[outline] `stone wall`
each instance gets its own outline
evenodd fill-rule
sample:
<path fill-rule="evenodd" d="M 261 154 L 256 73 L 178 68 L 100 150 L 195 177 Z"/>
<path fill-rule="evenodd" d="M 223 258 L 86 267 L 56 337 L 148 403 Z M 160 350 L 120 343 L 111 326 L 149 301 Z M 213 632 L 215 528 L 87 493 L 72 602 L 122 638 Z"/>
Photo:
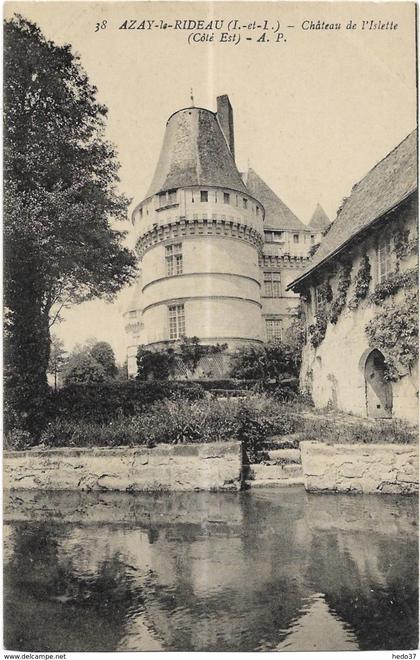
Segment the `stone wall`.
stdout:
<path fill-rule="evenodd" d="M 362 493 L 407 494 L 417 493 L 419 480 L 418 471 L 418 447 L 414 445 L 382 444 L 371 445 L 365 444 L 346 445 L 342 444 L 329 445 L 322 443 L 305 441 L 300 443 L 304 485 L 307 491 L 314 492 L 347 492 Z"/>
<path fill-rule="evenodd" d="M 355 292 L 355 280 L 363 258 L 368 255 L 371 266 L 371 280 L 369 286 L 370 295 L 378 284 L 377 235 L 373 234 L 345 254 L 352 259 L 353 267 L 351 275 L 352 281 L 347 293 L 346 304 L 336 323 L 328 323 L 325 337 L 319 346 L 314 348 L 308 338 L 303 350 L 301 372 L 301 388 L 310 393 L 317 408 L 331 407 L 345 412 L 364 417 L 368 416 L 367 402 L 369 387 L 365 375 L 366 359 L 374 346 L 369 346 L 369 341 L 365 329 L 371 320 L 380 312 L 381 308 L 369 302 L 369 296 L 360 302 L 357 309 L 350 309 L 348 304 Z M 411 372 L 401 373 L 401 378 L 392 384 L 392 416 L 416 425 L 418 421 L 418 376 L 417 369 L 415 365 Z M 416 235 L 417 213 L 415 206 L 409 206 L 398 218 L 410 232 L 411 239 Z M 315 299 L 315 289 L 313 284 L 310 288 L 310 297 L 304 305 L 307 328 L 316 321 Z M 400 266 L 401 272 L 412 270 L 417 266 L 417 255 L 412 254 L 404 258 Z M 336 296 L 340 275 L 332 270 L 324 274 Z M 396 303 L 404 297 L 402 290 L 393 297 Z M 392 301 L 390 296 L 385 302 Z"/>
<path fill-rule="evenodd" d="M 5 452 L 3 464 L 4 476 L 4 488 L 9 489 L 27 489 L 105 491 L 111 490 L 132 492 L 143 491 L 190 491 L 194 490 L 215 491 L 235 491 L 240 489 L 241 461 L 240 443 L 213 443 L 197 445 L 161 445 L 152 449 L 142 447 L 136 448 L 84 448 L 80 449 L 66 448 L 43 450 L 15 451 Z"/>

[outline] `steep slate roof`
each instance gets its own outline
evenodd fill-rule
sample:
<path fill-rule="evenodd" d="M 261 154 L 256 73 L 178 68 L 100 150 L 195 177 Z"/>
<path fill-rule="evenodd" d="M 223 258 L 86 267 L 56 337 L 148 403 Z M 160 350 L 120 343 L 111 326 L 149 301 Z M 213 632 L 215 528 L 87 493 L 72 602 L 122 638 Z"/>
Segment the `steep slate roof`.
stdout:
<path fill-rule="evenodd" d="M 201 108 L 192 107 L 180 110 L 172 115 L 167 122 L 163 143 L 159 159 L 151 185 L 147 193 L 146 198 L 163 191 L 197 185 L 223 187 L 246 193 L 247 192 L 221 129 L 215 113 Z"/>
<path fill-rule="evenodd" d="M 252 196 L 256 199 L 261 202 L 265 210 L 265 217 L 264 226 L 277 229 L 288 230 L 308 230 L 308 227 L 302 223 L 290 209 L 258 175 L 251 167 L 245 175 L 245 181 L 247 188 Z"/>
<path fill-rule="evenodd" d="M 388 155 L 369 171 L 367 175 L 354 186 L 350 195 L 344 202 L 330 230 L 321 243 L 310 265 L 299 278 L 290 284 L 288 288 L 292 288 L 340 250 L 344 245 L 382 216 L 394 208 L 417 189 L 417 130 L 414 130 L 392 151 Z"/>
<path fill-rule="evenodd" d="M 313 213 L 308 226 L 312 229 L 319 231 L 323 231 L 330 226 L 331 222 L 322 206 L 318 203 Z"/>

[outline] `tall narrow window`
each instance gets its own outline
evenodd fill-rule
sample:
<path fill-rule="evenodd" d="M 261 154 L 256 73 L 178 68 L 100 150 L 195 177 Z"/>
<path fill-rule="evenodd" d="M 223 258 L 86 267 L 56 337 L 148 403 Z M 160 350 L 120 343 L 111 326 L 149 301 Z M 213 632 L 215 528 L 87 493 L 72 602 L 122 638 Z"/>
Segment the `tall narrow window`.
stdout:
<path fill-rule="evenodd" d="M 311 244 L 314 244 L 315 240 L 315 236 L 313 235 L 310 236 Z"/>
<path fill-rule="evenodd" d="M 389 237 L 385 236 L 386 237 L 381 238 L 379 242 L 377 252 L 378 274 L 378 281 L 382 282 L 394 271 L 393 254 L 392 250 Z"/>
<path fill-rule="evenodd" d="M 270 341 L 278 339 L 281 340 L 282 336 L 282 323 L 280 319 L 266 319 L 266 329 L 267 341 Z"/>
<path fill-rule="evenodd" d="M 243 206 L 246 210 L 248 204 L 248 200 L 245 198 L 243 198 Z"/>
<path fill-rule="evenodd" d="M 182 243 L 178 243 L 176 244 L 169 245 L 165 247 L 166 272 L 167 276 L 170 276 L 182 274 L 183 270 L 183 262 L 182 247 Z"/>
<path fill-rule="evenodd" d="M 200 190 L 200 198 L 201 202 L 208 202 L 208 191 L 206 191 L 202 190 L 201 192 Z"/>
<path fill-rule="evenodd" d="M 293 240 L 295 244 L 299 243 L 299 236 L 298 234 L 294 234 L 293 236 Z"/>
<path fill-rule="evenodd" d="M 184 304 L 180 304 L 176 305 L 172 305 L 168 307 L 169 323 L 169 335 L 170 339 L 178 339 L 185 336 L 185 317 Z"/>
<path fill-rule="evenodd" d="M 168 203 L 169 205 L 177 203 L 176 202 L 176 195 L 177 191 L 175 190 L 171 190 L 169 191 L 168 192 Z"/>
<path fill-rule="evenodd" d="M 166 205 L 166 192 L 162 192 L 164 193 L 159 193 L 158 197 L 159 201 L 159 207 L 162 207 Z"/>
<path fill-rule="evenodd" d="M 230 194 L 225 192 L 224 195 L 224 204 L 229 204 L 230 202 Z"/>
<path fill-rule="evenodd" d="M 274 298 L 281 297 L 281 276 L 280 272 L 264 272 L 264 294 L 266 297 L 270 297 Z"/>

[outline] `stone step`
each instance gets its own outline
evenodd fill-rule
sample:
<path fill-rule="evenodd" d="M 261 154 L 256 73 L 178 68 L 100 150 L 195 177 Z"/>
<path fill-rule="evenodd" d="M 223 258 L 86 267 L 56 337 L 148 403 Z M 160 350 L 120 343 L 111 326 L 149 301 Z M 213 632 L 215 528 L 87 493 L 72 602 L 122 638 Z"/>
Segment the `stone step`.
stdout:
<path fill-rule="evenodd" d="M 263 479 L 249 480 L 245 482 L 248 487 L 252 489 L 257 488 L 266 488 L 285 487 L 299 485 L 303 485 L 303 476 L 301 477 L 290 478 L 278 480 L 268 479 Z"/>
<path fill-rule="evenodd" d="M 270 459 L 270 463 L 276 464 L 276 463 L 299 464 L 301 463 L 300 449 L 273 449 L 268 452 Z"/>
<path fill-rule="evenodd" d="M 254 481 L 257 480 L 271 480 L 276 482 L 292 478 L 303 477 L 302 468 L 300 464 L 275 465 L 257 464 L 252 464 L 250 467 L 250 480 Z"/>

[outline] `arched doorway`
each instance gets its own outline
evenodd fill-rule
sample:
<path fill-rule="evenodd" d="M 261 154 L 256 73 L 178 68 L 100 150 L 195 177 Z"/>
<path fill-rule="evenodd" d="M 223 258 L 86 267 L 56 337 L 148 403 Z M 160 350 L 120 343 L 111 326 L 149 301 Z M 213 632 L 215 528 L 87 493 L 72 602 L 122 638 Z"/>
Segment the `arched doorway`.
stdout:
<path fill-rule="evenodd" d="M 385 379 L 385 370 L 386 368 L 384 356 L 378 349 L 374 349 L 369 354 L 366 360 L 364 372 L 365 378 L 367 413 L 369 417 L 376 418 L 392 418 L 392 386 L 390 382 Z"/>

